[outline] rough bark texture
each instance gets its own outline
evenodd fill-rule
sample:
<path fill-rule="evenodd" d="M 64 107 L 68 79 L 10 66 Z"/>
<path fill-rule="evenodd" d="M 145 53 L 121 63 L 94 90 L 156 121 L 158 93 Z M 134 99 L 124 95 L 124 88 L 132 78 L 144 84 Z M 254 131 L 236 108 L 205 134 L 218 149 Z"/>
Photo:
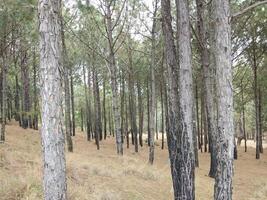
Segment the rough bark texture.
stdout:
<path fill-rule="evenodd" d="M 195 199 L 195 187 L 194 183 L 195 169 L 195 161 L 193 139 L 193 90 L 191 54 L 190 39 L 189 8 L 187 0 L 176 0 L 177 15 L 178 21 L 177 29 L 178 33 L 178 40 L 179 44 L 178 49 L 180 70 L 179 71 L 179 130 L 180 138 L 178 139 L 179 147 L 182 148 L 180 154 L 180 168 L 181 166 L 180 182 L 186 186 L 180 190 L 181 197 L 185 197 L 192 200 Z M 184 170 L 188 173 L 183 173 Z"/>
<path fill-rule="evenodd" d="M 215 118 L 214 113 L 215 113 L 213 97 L 214 96 L 214 92 L 213 88 L 214 86 L 212 82 L 213 80 L 213 69 L 209 62 L 209 55 L 208 51 L 207 40 L 206 27 L 204 23 L 205 15 L 205 1 L 203 0 L 196 0 L 197 5 L 198 25 L 199 50 L 200 52 L 201 57 L 202 73 L 203 73 L 204 95 L 206 109 L 207 124 L 209 140 L 211 162 L 210 163 L 210 167 L 209 176 L 214 178 L 216 173 L 216 149 L 214 148 L 215 142 Z"/>
<path fill-rule="evenodd" d="M 232 183 L 233 169 L 234 135 L 233 112 L 233 92 L 232 79 L 231 56 L 231 39 L 230 16 L 229 0 L 212 0 L 212 17 L 214 25 L 214 41 L 212 42 L 214 51 L 214 59 L 216 74 L 216 85 L 217 107 L 218 114 L 217 119 L 218 129 L 217 127 L 216 142 L 217 164 L 217 169 L 215 178 L 214 199 L 219 200 L 232 200 Z"/>
<path fill-rule="evenodd" d="M 174 41 L 173 32 L 171 22 L 171 15 L 170 0 L 162 0 L 161 3 L 162 8 L 163 30 L 167 63 L 168 98 L 168 108 L 167 137 L 173 184 L 174 192 L 174 199 L 177 200 L 187 199 L 194 200 L 195 197 L 194 192 L 194 166 L 195 166 L 193 141 L 192 130 L 192 84 L 190 36 L 189 23 L 188 6 L 185 1 L 177 1 L 178 21 L 179 58 L 181 66 L 179 70 Z M 179 91 L 178 88 L 178 81 L 179 83 Z"/>
<path fill-rule="evenodd" d="M 39 12 L 40 51 L 40 73 L 41 99 L 42 127 L 41 132 L 43 156 L 43 166 L 44 172 L 43 176 L 44 196 L 44 200 L 63 200 L 67 199 L 66 170 L 64 147 L 63 118 L 63 112 L 62 103 L 63 99 L 62 92 L 62 77 L 63 69 L 61 57 L 62 50 L 61 43 L 60 21 L 61 9 L 60 1 L 56 0 L 39 0 L 38 8 Z"/>

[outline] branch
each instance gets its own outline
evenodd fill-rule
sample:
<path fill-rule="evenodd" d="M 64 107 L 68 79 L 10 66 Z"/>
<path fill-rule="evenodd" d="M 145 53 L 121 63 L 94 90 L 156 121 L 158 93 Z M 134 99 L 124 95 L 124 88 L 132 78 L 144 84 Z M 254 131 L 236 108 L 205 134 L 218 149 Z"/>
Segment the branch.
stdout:
<path fill-rule="evenodd" d="M 234 20 L 247 12 L 261 5 L 263 5 L 267 3 L 267 0 L 262 0 L 264 1 L 260 1 L 256 2 L 253 4 L 247 7 L 240 11 L 233 14 L 232 16 L 232 20 Z"/>

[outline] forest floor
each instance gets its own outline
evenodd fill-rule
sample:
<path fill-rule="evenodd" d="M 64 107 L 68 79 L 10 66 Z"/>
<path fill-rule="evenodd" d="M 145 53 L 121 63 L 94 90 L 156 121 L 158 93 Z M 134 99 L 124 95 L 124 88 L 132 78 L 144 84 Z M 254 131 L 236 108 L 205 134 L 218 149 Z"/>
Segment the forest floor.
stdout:
<path fill-rule="evenodd" d="M 109 138 L 101 143 L 100 150 L 96 150 L 95 142 L 87 142 L 84 134 L 80 132 L 73 138 L 74 144 L 74 153 L 67 153 L 66 157 L 67 163 L 68 193 L 69 200 L 169 200 L 173 199 L 168 153 L 166 149 L 161 150 L 159 145 L 156 145 L 155 156 L 155 163 L 152 167 L 147 163 L 148 149 L 147 145 L 139 149 L 139 153 L 134 153 L 134 148 L 126 149 L 123 157 L 117 157 L 116 152 L 114 138 Z M 37 200 L 42 199 L 42 161 L 40 139 L 39 132 L 31 129 L 21 129 L 14 121 L 6 126 L 6 144 L 0 144 L 0 200 L 15 200 L 19 199 L 30 200 Z M 238 159 L 234 163 L 235 167 L 234 184 L 234 200 L 267 200 L 267 149 L 265 148 L 260 160 L 255 160 L 255 148 L 249 147 L 247 153 L 244 153 L 244 148 L 240 147 L 238 153 Z M 199 153 L 200 166 L 196 171 L 196 200 L 212 200 L 214 180 L 208 177 L 209 161 L 209 153 Z M 160 139 L 156 143 L 161 144 Z M 253 146 L 253 140 L 249 143 Z"/>

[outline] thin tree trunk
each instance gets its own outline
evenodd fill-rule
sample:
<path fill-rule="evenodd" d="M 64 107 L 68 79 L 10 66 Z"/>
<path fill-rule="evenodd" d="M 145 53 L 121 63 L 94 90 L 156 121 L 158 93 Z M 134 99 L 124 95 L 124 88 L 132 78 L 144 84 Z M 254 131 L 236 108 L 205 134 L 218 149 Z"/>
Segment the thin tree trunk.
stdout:
<path fill-rule="evenodd" d="M 88 96 L 88 89 L 86 85 L 86 72 L 84 64 L 83 66 L 83 71 L 84 87 L 85 98 L 86 108 L 86 116 L 85 114 L 86 120 L 86 127 L 87 137 L 87 141 L 91 141 L 91 130 L 89 118 L 91 117 L 90 114 L 90 110 Z"/>
<path fill-rule="evenodd" d="M 142 148 L 143 145 L 143 135 L 142 137 L 143 133 L 143 108 L 142 95 L 140 83 L 138 80 L 137 84 L 138 100 L 138 107 L 139 123 L 139 143 Z"/>
<path fill-rule="evenodd" d="M 259 105 L 258 88 L 258 74 L 257 63 L 256 56 L 255 47 L 253 47 L 253 64 L 254 82 L 254 94 L 255 112 L 255 125 L 256 137 L 256 159 L 260 159 L 260 138 L 259 133 L 260 135 L 259 126 Z M 253 39 L 253 43 L 255 43 L 254 38 Z"/>
<path fill-rule="evenodd" d="M 154 152 L 155 146 L 154 142 L 155 136 L 155 125 L 156 127 L 155 119 L 156 103 L 155 84 L 155 70 L 156 60 L 155 62 L 156 57 L 155 53 L 156 53 L 156 40 L 155 36 L 156 32 L 156 19 L 158 7 L 158 0 L 156 0 L 154 4 L 153 19 L 152 29 L 151 34 L 151 54 L 150 73 L 150 89 L 151 93 L 150 100 L 150 136 L 149 163 L 152 164 L 153 164 L 154 160 Z"/>
<path fill-rule="evenodd" d="M 151 137 L 150 130 L 150 94 L 149 81 L 149 77 L 147 80 L 147 136 L 148 146 L 150 146 L 150 135 Z"/>
<path fill-rule="evenodd" d="M 75 136 L 75 130 L 76 126 L 75 119 L 75 109 L 74 94 L 74 89 L 73 76 L 73 72 L 71 67 L 70 72 L 70 85 L 71 101 L 71 113 L 72 119 L 71 117 L 72 127 L 71 125 L 72 129 L 72 136 Z"/>
<path fill-rule="evenodd" d="M 36 81 L 37 75 L 37 71 L 36 67 L 37 69 L 36 62 L 36 55 L 35 50 L 34 48 L 33 63 L 33 85 L 34 89 L 33 87 L 34 92 L 33 90 L 34 96 L 34 113 L 33 126 L 35 130 L 38 130 L 38 112 L 37 108 L 38 106 L 38 102 L 37 85 L 37 79 Z"/>
<path fill-rule="evenodd" d="M 7 73 L 7 69 L 6 56 L 4 52 L 3 52 L 1 56 L 2 58 L 2 69 L 1 78 L 2 84 L 1 99 L 1 122 L 0 139 L 0 143 L 4 143 L 5 141 L 5 133 L 6 115 L 6 105 L 7 101 L 6 97 L 7 93 L 6 89 L 7 85 L 6 77 Z"/>
<path fill-rule="evenodd" d="M 84 120 L 83 109 L 82 107 L 80 111 L 81 121 L 81 130 L 83 133 L 84 129 Z"/>
<path fill-rule="evenodd" d="M 260 153 L 263 153 L 263 143 L 262 145 L 263 140 L 263 136 L 262 123 L 262 94 L 260 86 L 259 87 L 258 91 L 258 95 L 259 101 L 258 99 L 259 105 L 258 111 L 259 113 L 259 149 Z"/>
<path fill-rule="evenodd" d="M 164 103 L 163 92 L 163 88 L 162 84 L 163 85 L 161 81 L 160 86 L 160 93 L 161 109 L 161 126 L 162 138 L 162 142 L 161 149 L 164 149 L 164 131 L 165 133 L 164 126 Z"/>
<path fill-rule="evenodd" d="M 112 95 L 112 102 L 114 117 L 114 121 L 116 137 L 117 153 L 117 154 L 122 155 L 123 155 L 123 145 L 121 137 L 120 120 L 119 103 L 118 87 L 117 80 L 117 66 L 116 66 L 114 50 L 113 43 L 114 45 L 112 30 L 113 32 L 111 17 L 112 13 L 111 8 L 110 9 L 111 4 L 107 2 L 105 2 L 106 10 L 106 19 L 107 29 L 109 44 L 109 65 L 111 81 Z"/>
<path fill-rule="evenodd" d="M 241 90 L 241 94 L 242 106 L 242 120 L 243 124 L 242 122 L 243 126 L 244 140 L 245 152 L 247 152 L 247 138 L 246 127 L 245 112 L 245 108 L 244 93 L 243 82 L 241 82 L 241 88 L 242 86 Z"/>
<path fill-rule="evenodd" d="M 95 125 L 94 131 L 95 135 L 95 140 L 97 147 L 98 151 L 100 148 L 99 143 L 101 131 L 101 117 L 100 112 L 101 114 L 100 100 L 99 87 L 98 82 L 98 78 L 96 69 L 94 65 L 93 66 L 93 71 L 92 69 L 93 75 L 93 87 L 94 99 L 94 103 Z"/>
<path fill-rule="evenodd" d="M 65 127 L 67 143 L 68 150 L 69 152 L 73 152 L 73 145 L 71 135 L 72 135 L 71 124 L 70 106 L 71 106 L 70 98 L 69 79 L 69 65 L 67 52 L 65 43 L 64 26 L 63 20 L 63 16 L 62 15 L 60 19 L 61 31 L 62 49 L 63 62 L 64 78 L 64 82 L 65 100 Z"/>
<path fill-rule="evenodd" d="M 103 80 L 103 114 L 104 130 L 104 139 L 106 139 L 107 135 L 107 124 L 106 109 L 106 82 L 107 81 Z"/>

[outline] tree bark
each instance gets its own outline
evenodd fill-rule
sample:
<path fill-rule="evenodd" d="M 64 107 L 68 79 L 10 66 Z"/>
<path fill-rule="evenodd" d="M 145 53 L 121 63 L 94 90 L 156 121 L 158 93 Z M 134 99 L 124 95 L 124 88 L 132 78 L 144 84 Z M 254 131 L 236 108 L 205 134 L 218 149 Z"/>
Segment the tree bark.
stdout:
<path fill-rule="evenodd" d="M 36 51 L 34 48 L 33 63 L 33 85 L 34 89 L 33 87 L 34 92 L 33 90 L 34 96 L 34 113 L 33 126 L 35 130 L 38 130 L 38 102 L 37 85 L 37 79 L 36 81 L 37 75 L 37 71 L 36 67 L 37 69 L 36 62 L 36 52 L 34 51 Z"/>
<path fill-rule="evenodd" d="M 44 196 L 44 200 L 58 199 L 63 200 L 67 199 L 66 168 L 64 147 L 63 118 L 63 113 L 62 102 L 63 102 L 61 77 L 64 70 L 62 65 L 61 56 L 62 54 L 60 24 L 61 6 L 60 1 L 54 0 L 39 0 L 38 8 L 39 14 L 40 51 L 40 73 L 41 99 L 42 127 L 41 132 L 43 156 L 43 168 L 44 172 L 43 176 Z"/>
<path fill-rule="evenodd" d="M 179 55 L 180 68 L 178 64 L 171 21 L 172 22 L 170 2 L 169 0 L 161 0 L 162 11 L 163 31 L 165 47 L 165 51 L 167 62 L 168 100 L 168 120 L 167 137 L 173 184 L 174 192 L 174 200 L 185 199 L 195 200 L 194 189 L 194 165 L 195 167 L 194 153 L 192 129 L 192 116 L 193 112 L 192 108 L 193 104 L 192 93 L 192 82 L 191 59 L 190 39 L 189 20 L 188 6 L 186 2 L 182 0 L 176 1 L 178 22 L 177 27 L 178 27 Z"/>
<path fill-rule="evenodd" d="M 116 138 L 117 152 L 117 154 L 122 155 L 123 155 L 123 145 L 121 137 L 120 121 L 119 102 L 118 88 L 117 77 L 117 68 L 115 60 L 114 45 L 113 37 L 112 20 L 112 16 L 111 7 L 110 9 L 111 4 L 106 1 L 105 0 L 106 14 L 106 25 L 108 37 L 109 47 L 109 56 L 108 60 L 109 60 L 108 64 L 109 64 L 111 83 L 112 93 L 112 103 L 114 115 L 114 121 Z"/>
<path fill-rule="evenodd" d="M 75 130 L 76 126 L 75 119 L 75 109 L 74 94 L 74 88 L 73 75 L 73 71 L 71 67 L 70 69 L 70 85 L 71 101 L 71 117 L 72 115 L 71 119 L 72 135 L 73 136 L 75 136 L 75 132 L 76 134 Z"/>
<path fill-rule="evenodd" d="M 64 78 L 64 82 L 65 100 L 65 127 L 67 143 L 68 150 L 69 152 L 73 152 L 73 145 L 71 135 L 72 135 L 71 124 L 71 111 L 70 106 L 71 108 L 70 95 L 69 74 L 69 64 L 66 46 L 65 43 L 64 27 L 63 16 L 61 16 L 60 19 L 61 31 L 62 49 L 63 62 Z"/>
<path fill-rule="evenodd" d="M 212 11 L 211 18 L 214 25 L 214 32 L 212 46 L 216 75 L 216 85 L 217 107 L 218 114 L 217 117 L 217 124 L 218 124 L 216 136 L 217 171 L 216 169 L 214 192 L 214 199 L 232 200 L 232 185 L 233 169 L 234 135 L 233 112 L 233 94 L 232 77 L 231 54 L 231 38 L 230 15 L 230 8 L 228 0 L 212 0 Z"/>
<path fill-rule="evenodd" d="M 142 95 L 141 88 L 139 80 L 137 83 L 137 87 L 138 99 L 138 107 L 139 123 L 139 143 L 142 148 L 143 144 L 143 108 Z"/>
<path fill-rule="evenodd" d="M 213 102 L 214 94 L 214 88 L 213 90 L 214 85 L 213 83 L 214 77 L 213 73 L 214 74 L 212 66 L 209 62 L 209 57 L 207 41 L 208 40 L 207 35 L 206 27 L 204 23 L 205 15 L 205 1 L 203 0 L 196 0 L 197 8 L 198 24 L 198 32 L 199 42 L 200 44 L 198 45 L 200 54 L 201 54 L 201 61 L 203 77 L 205 106 L 206 108 L 207 128 L 209 138 L 210 156 L 211 160 L 210 163 L 210 167 L 209 176 L 214 178 L 216 173 L 216 150 L 214 146 L 215 146 L 215 117 L 214 100 Z M 205 146 L 205 151 L 206 149 L 206 144 Z"/>
<path fill-rule="evenodd" d="M 155 67 L 156 63 L 155 59 L 156 59 L 155 55 L 156 51 L 156 45 L 155 41 L 156 33 L 156 19 L 158 7 L 158 0 L 156 0 L 154 4 L 153 19 L 152 29 L 151 34 L 151 50 L 150 77 L 150 89 L 151 93 L 150 100 L 150 118 L 149 116 L 150 124 L 150 135 L 149 162 L 151 164 L 153 164 L 154 160 L 154 153 L 155 145 L 154 141 L 155 137 L 155 117 L 156 103 L 155 84 Z"/>
<path fill-rule="evenodd" d="M 106 82 L 107 81 L 103 80 L 103 114 L 104 130 L 104 139 L 106 139 L 107 135 L 107 124 L 106 109 Z"/>

